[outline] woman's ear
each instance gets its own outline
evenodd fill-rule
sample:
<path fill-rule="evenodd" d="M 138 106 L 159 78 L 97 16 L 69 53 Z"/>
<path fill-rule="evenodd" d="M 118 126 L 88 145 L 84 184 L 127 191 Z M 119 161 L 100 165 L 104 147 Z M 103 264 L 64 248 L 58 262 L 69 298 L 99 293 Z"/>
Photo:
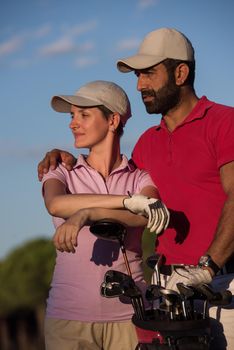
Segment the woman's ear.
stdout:
<path fill-rule="evenodd" d="M 109 121 L 109 126 L 111 131 L 114 132 L 115 132 L 118 127 L 118 126 L 120 122 L 120 114 L 116 112 L 115 112 L 110 116 Z"/>

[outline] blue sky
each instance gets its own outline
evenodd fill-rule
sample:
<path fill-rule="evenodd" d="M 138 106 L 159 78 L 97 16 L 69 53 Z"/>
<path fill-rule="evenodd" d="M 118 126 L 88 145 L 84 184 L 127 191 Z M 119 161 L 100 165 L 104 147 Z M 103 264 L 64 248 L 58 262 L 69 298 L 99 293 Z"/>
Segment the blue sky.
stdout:
<path fill-rule="evenodd" d="M 41 195 L 41 186 L 37 179 L 37 164 L 47 150 L 55 147 L 68 149 L 77 155 L 77 151 L 73 147 L 73 140 L 68 128 L 69 117 L 57 114 L 50 107 L 50 98 L 56 94 L 70 94 L 86 82 L 97 79 L 112 80 L 119 84 L 126 90 L 132 103 L 133 116 L 127 124 L 122 142 L 122 152 L 130 155 L 132 147 L 143 130 L 159 122 L 160 116 L 146 114 L 140 95 L 136 90 L 136 77 L 132 74 L 122 74 L 116 70 L 116 60 L 135 53 L 140 41 L 148 32 L 161 27 L 173 27 L 185 33 L 192 41 L 196 54 L 196 75 L 195 86 L 198 96 L 205 95 L 212 100 L 233 106 L 234 94 L 233 90 L 234 74 L 233 62 L 234 56 L 234 26 L 233 22 L 234 6 L 233 0 L 90 0 L 7 0 L 2 0 L 0 15 L 0 102 L 1 109 L 0 148 L 1 173 L 0 228 L 0 259 L 4 258 L 12 249 L 28 240 L 41 236 L 51 237 L 54 231 L 50 218 L 45 209 Z"/>

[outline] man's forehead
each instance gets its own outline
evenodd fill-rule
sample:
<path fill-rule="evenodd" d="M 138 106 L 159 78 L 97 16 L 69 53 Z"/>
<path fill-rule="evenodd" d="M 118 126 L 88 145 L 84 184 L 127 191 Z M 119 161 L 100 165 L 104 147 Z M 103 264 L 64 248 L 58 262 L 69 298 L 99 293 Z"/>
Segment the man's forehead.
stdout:
<path fill-rule="evenodd" d="M 160 67 L 162 64 L 162 62 L 159 63 L 150 67 L 148 67 L 144 69 L 135 69 L 134 72 L 135 74 L 144 73 L 142 74 L 147 73 L 151 71 L 155 71 L 160 68 Z"/>

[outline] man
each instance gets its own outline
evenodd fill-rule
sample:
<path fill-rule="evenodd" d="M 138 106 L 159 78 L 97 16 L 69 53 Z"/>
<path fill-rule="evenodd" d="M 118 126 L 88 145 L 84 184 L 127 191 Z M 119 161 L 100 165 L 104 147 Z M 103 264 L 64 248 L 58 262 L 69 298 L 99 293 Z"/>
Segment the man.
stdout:
<path fill-rule="evenodd" d="M 134 148 L 132 156 L 134 161 L 139 168 L 147 170 L 158 187 L 163 201 L 171 211 L 171 219 L 170 226 L 158 239 L 157 251 L 165 256 L 167 266 L 172 264 L 171 275 L 167 277 L 167 288 L 176 290 L 178 282 L 195 285 L 201 283 L 211 283 L 221 289 L 229 288 L 233 294 L 234 286 L 234 268 L 229 266 L 234 250 L 234 108 L 214 103 L 208 100 L 205 96 L 198 98 L 194 89 L 195 63 L 193 47 L 189 40 L 181 33 L 174 29 L 166 28 L 161 28 L 150 33 L 144 38 L 136 55 L 118 61 L 117 66 L 120 71 L 125 73 L 133 71 L 136 75 L 138 80 L 137 88 L 140 92 L 148 113 L 162 114 L 162 119 L 160 125 L 151 128 L 142 134 Z M 217 315 L 217 308 L 210 308 L 210 315 L 214 318 L 219 318 L 223 326 L 226 339 L 216 329 L 214 334 L 215 338 L 211 349 L 234 349 L 233 319 L 234 315 L 233 305 L 228 309 L 222 308 Z M 43 168 L 47 171 L 49 164 L 54 164 L 54 157 L 59 154 L 55 152 L 48 155 L 39 166 L 39 176 L 42 176 Z M 194 266 L 173 270 L 173 265 L 181 263 Z M 64 160 L 66 153 L 61 153 L 60 157 Z M 224 274 L 220 275 L 220 268 Z"/>

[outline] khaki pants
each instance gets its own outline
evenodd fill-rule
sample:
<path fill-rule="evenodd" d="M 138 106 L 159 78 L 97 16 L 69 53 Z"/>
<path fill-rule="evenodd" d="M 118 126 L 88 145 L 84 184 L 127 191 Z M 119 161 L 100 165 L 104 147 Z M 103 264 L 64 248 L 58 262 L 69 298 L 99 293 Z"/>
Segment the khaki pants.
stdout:
<path fill-rule="evenodd" d="M 45 321 L 45 336 L 46 350 L 135 350 L 137 343 L 138 343 L 135 328 L 131 321 L 119 322 L 92 323 L 76 321 L 53 319 L 47 319 Z"/>

